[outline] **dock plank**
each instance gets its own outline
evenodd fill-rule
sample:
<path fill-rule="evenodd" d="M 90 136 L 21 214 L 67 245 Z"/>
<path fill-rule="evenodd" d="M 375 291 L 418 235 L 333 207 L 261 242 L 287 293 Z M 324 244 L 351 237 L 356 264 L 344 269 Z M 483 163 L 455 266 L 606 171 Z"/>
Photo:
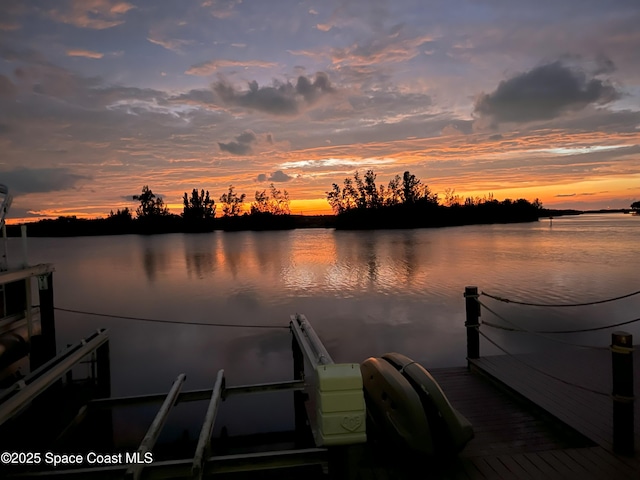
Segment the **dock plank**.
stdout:
<path fill-rule="evenodd" d="M 529 368 L 519 360 L 568 381 L 605 393 L 611 391 L 611 354 L 606 350 L 575 351 L 567 349 L 560 352 L 511 356 L 503 355 L 485 357 L 470 361 L 474 367 L 496 379 L 530 400 L 560 420 L 607 449 L 612 451 L 612 401 L 610 397 L 582 390 L 549 377 L 538 371 Z M 640 445 L 640 412 L 636 401 L 635 406 L 635 427 L 636 445 Z M 640 358 L 636 355 L 634 359 L 634 369 L 640 369 Z M 636 397 L 638 388 L 636 383 Z"/>

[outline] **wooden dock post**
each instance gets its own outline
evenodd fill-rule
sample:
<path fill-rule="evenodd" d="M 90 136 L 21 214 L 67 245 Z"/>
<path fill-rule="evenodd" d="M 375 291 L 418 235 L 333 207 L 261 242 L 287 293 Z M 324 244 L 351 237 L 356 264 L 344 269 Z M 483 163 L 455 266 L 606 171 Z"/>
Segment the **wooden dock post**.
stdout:
<path fill-rule="evenodd" d="M 467 333 L 467 359 L 479 359 L 479 334 L 477 328 L 479 327 L 480 307 L 479 303 L 477 302 L 478 292 L 478 286 L 467 286 L 464 293 L 466 308 L 466 316 L 465 325 Z"/>
<path fill-rule="evenodd" d="M 613 388 L 612 392 L 613 402 L 613 446 L 616 453 L 627 455 L 634 455 L 634 396 L 633 373 L 633 343 L 631 334 L 623 331 L 612 332 L 612 341 L 611 345 L 612 357 Z"/>
<path fill-rule="evenodd" d="M 30 341 L 30 369 L 33 371 L 48 361 L 56 356 L 57 352 L 55 326 L 54 300 L 53 289 L 52 273 L 51 272 L 38 276 L 38 286 L 40 309 L 41 334 L 37 335 L 33 335 Z"/>
<path fill-rule="evenodd" d="M 57 350 L 56 343 L 55 320 L 53 282 L 53 274 L 50 272 L 46 274 L 38 277 L 39 295 L 40 310 L 41 330 L 43 341 L 42 345 L 44 357 L 48 360 L 56 356 Z"/>

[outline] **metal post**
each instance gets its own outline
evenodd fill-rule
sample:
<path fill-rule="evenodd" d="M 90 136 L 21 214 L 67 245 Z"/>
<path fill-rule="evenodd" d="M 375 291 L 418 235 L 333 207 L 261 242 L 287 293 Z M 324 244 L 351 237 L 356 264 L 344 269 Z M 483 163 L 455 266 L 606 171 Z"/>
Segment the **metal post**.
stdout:
<path fill-rule="evenodd" d="M 613 446 L 616 453 L 627 455 L 634 455 L 634 399 L 633 364 L 633 343 L 631 334 L 623 331 L 612 332 L 612 341 L 611 345 L 612 357 L 613 389 L 612 393 L 613 401 Z"/>
<path fill-rule="evenodd" d="M 218 372 L 212 393 L 210 401 L 201 430 L 192 465 L 192 478 L 199 480 L 203 479 L 203 470 L 206 459 L 205 455 L 210 454 L 211 446 L 211 438 L 217 413 L 225 386 L 224 374 L 224 370 L 220 369 Z"/>
<path fill-rule="evenodd" d="M 467 286 L 464 293 L 466 308 L 466 316 L 465 325 L 467 333 L 467 359 L 475 359 L 479 358 L 479 334 L 477 328 L 479 327 L 480 307 L 479 303 L 477 302 L 478 292 L 478 287 L 474 286 Z"/>
<path fill-rule="evenodd" d="M 299 447 L 303 446 L 306 439 L 306 424 L 307 420 L 305 402 L 306 393 L 303 391 L 293 391 L 294 407 L 295 439 L 296 446 Z M 304 380 L 305 376 L 304 361 L 303 353 L 298 343 L 297 337 L 292 333 L 292 344 L 291 344 L 293 360 L 294 380 Z"/>

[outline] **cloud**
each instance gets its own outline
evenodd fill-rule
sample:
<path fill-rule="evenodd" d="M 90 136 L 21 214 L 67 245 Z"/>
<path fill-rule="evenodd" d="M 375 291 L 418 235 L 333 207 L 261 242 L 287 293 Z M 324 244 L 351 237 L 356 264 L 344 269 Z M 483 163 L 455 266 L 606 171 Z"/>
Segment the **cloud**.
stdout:
<path fill-rule="evenodd" d="M 173 39 L 153 38 L 150 36 L 146 39 L 152 43 L 160 46 L 166 49 L 177 53 L 181 53 L 183 47 L 192 43 L 191 41 L 182 39 Z"/>
<path fill-rule="evenodd" d="M 99 52 L 81 49 L 70 49 L 66 51 L 67 56 L 77 57 L 81 57 L 93 59 L 98 59 L 103 58 L 104 54 Z"/>
<path fill-rule="evenodd" d="M 258 182 L 265 182 L 267 181 L 272 182 L 287 182 L 295 178 L 285 173 L 281 170 L 278 170 L 268 175 L 266 174 L 260 174 L 256 177 Z"/>
<path fill-rule="evenodd" d="M 230 83 L 223 81 L 216 82 L 213 86 L 214 91 L 224 104 L 258 110 L 275 115 L 296 115 L 303 106 L 312 104 L 323 95 L 334 93 L 335 89 L 331 85 L 327 75 L 323 72 L 318 72 L 313 82 L 304 76 L 299 76 L 295 86 L 289 82 L 284 83 L 275 81 L 272 86 L 260 87 L 256 81 L 248 82 L 249 89 L 244 91 L 238 91 Z"/>
<path fill-rule="evenodd" d="M 20 29 L 22 25 L 15 23 L 0 22 L 0 31 L 15 31 Z"/>
<path fill-rule="evenodd" d="M 81 28 L 95 29 L 98 30 L 107 29 L 124 23 L 124 15 L 130 10 L 136 8 L 131 4 L 123 1 L 113 0 L 71 0 L 69 9 L 63 10 L 54 9 L 49 12 L 52 19 L 59 22 L 69 24 Z"/>
<path fill-rule="evenodd" d="M 211 90 L 207 89 L 193 89 L 189 91 L 169 98 L 169 102 L 186 105 L 195 105 L 205 107 L 216 105 L 215 96 Z"/>
<path fill-rule="evenodd" d="M 218 19 L 225 19 L 229 18 L 234 15 L 235 11 L 235 6 L 243 2 L 241 0 L 206 0 L 201 3 L 202 8 L 209 8 L 212 16 Z"/>
<path fill-rule="evenodd" d="M 278 182 L 286 182 L 294 178 L 285 173 L 281 170 L 278 170 L 274 172 L 268 177 L 269 181 Z"/>
<path fill-rule="evenodd" d="M 20 167 L 12 170 L 0 171 L 0 178 L 3 183 L 7 185 L 12 193 L 17 194 L 40 193 L 58 191 L 74 188 L 79 181 L 90 179 L 88 177 L 71 173 L 68 168 L 31 168 Z"/>
<path fill-rule="evenodd" d="M 429 35 L 410 36 L 404 33 L 401 26 L 396 26 L 389 31 L 386 35 L 382 34 L 366 42 L 357 43 L 345 48 L 335 48 L 331 50 L 331 55 L 333 64 L 361 65 L 386 64 L 403 62 L 418 56 L 425 45 L 431 44 L 435 39 Z"/>
<path fill-rule="evenodd" d="M 219 59 L 192 65 L 185 73 L 189 75 L 204 76 L 208 76 L 213 74 L 221 68 L 234 67 L 239 67 L 246 68 L 250 67 L 261 68 L 269 68 L 277 66 L 277 63 L 254 60 L 248 60 L 244 61 L 238 60 L 233 60 Z"/>
<path fill-rule="evenodd" d="M 11 80 L 6 76 L 0 74 L 0 97 L 13 97 L 17 92 L 17 88 Z"/>
<path fill-rule="evenodd" d="M 329 93 L 334 93 L 335 89 L 332 87 L 327 75 L 323 72 L 317 72 L 313 84 L 306 76 L 299 76 L 296 85 L 296 92 L 304 97 L 305 101 L 312 103 L 321 95 Z"/>
<path fill-rule="evenodd" d="M 593 75 L 609 74 L 614 72 L 616 69 L 614 62 L 604 54 L 601 54 L 596 57 L 595 61 L 596 63 L 596 67 L 594 71 L 593 70 Z"/>
<path fill-rule="evenodd" d="M 218 142 L 220 150 L 228 152 L 235 155 L 244 155 L 248 154 L 252 152 L 252 144 L 257 141 L 257 137 L 255 133 L 249 130 L 248 130 L 235 137 L 236 141 L 232 141 L 227 143 Z"/>
<path fill-rule="evenodd" d="M 575 197 L 576 195 L 576 193 L 572 193 L 570 194 L 559 194 L 555 195 L 555 197 L 560 198 L 571 197 Z"/>
<path fill-rule="evenodd" d="M 474 107 L 474 112 L 477 116 L 491 119 L 494 123 L 511 122 L 524 122 L 557 118 L 566 112 L 580 110 L 591 104 L 606 104 L 618 98 L 620 93 L 607 82 L 593 77 L 588 79 L 585 72 L 556 61 L 517 75 L 500 83 L 495 91 L 489 94 L 481 94 Z"/>
<path fill-rule="evenodd" d="M 444 127 L 441 132 L 441 135 L 445 136 L 450 135 L 469 135 L 472 131 L 472 122 L 463 120 L 456 120 L 449 124 Z"/>

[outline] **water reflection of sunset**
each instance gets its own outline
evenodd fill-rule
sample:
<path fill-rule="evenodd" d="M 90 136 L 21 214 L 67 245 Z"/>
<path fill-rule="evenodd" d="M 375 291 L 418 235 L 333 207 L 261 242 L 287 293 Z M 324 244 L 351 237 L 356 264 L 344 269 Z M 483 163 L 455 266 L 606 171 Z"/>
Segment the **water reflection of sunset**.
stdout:
<path fill-rule="evenodd" d="M 638 267 L 635 247 L 636 216 L 617 215 L 568 217 L 525 224 L 474 226 L 436 229 L 351 232 L 316 229 L 273 232 L 246 232 L 179 235 L 105 237 L 31 240 L 32 262 L 56 261 L 56 305 L 75 309 L 184 322 L 250 324 L 286 327 L 291 313 L 305 313 L 337 361 L 359 361 L 369 356 L 395 350 L 416 358 L 427 359 L 429 365 L 455 365 L 464 362 L 464 304 L 461 293 L 466 285 L 475 284 L 483 290 L 515 298 L 562 302 L 592 298 L 605 298 L 627 292 L 635 280 Z M 218 368 L 225 368 L 236 383 L 286 378 L 290 370 L 289 337 L 286 328 L 276 331 L 151 323 L 79 316 L 58 312 L 59 342 L 70 343 L 94 328 L 109 327 L 113 338 L 114 388 L 127 391 L 138 388 L 135 374 L 130 370 L 186 371 L 198 386 L 207 387 Z M 500 304 L 500 312 L 525 326 L 550 328 L 598 325 L 604 320 L 628 321 L 638 308 L 637 299 L 628 299 L 618 304 L 574 311 L 558 310 L 541 311 Z M 525 350 L 531 346 L 518 335 L 504 336 L 507 347 Z M 163 379 L 152 377 L 144 385 L 151 392 L 161 390 Z M 601 342 L 601 334 L 587 334 L 583 342 Z M 10 247 L 19 252 L 19 241 L 9 240 Z"/>

